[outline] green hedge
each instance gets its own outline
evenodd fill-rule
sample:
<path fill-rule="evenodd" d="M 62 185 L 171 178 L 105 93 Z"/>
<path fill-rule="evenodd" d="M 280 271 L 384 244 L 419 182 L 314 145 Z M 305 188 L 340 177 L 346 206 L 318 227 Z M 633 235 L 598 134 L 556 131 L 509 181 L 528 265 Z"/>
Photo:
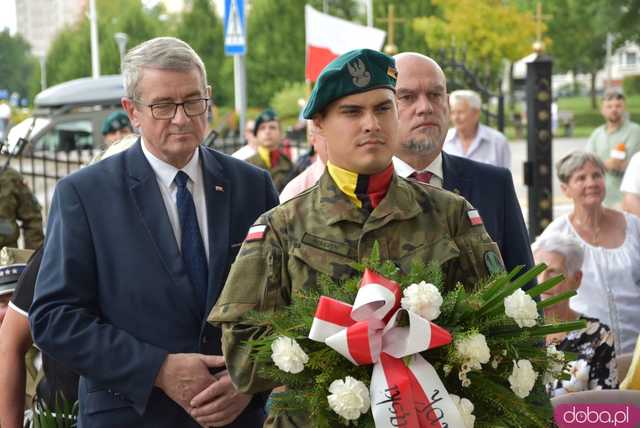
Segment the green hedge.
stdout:
<path fill-rule="evenodd" d="M 640 95 L 640 75 L 635 75 L 633 76 L 628 76 L 624 78 L 623 85 L 624 92 L 627 97 L 634 95 Z"/>
<path fill-rule="evenodd" d="M 596 128 L 604 123 L 604 119 L 599 111 L 585 111 L 581 112 L 574 112 L 575 127 L 591 127 Z"/>

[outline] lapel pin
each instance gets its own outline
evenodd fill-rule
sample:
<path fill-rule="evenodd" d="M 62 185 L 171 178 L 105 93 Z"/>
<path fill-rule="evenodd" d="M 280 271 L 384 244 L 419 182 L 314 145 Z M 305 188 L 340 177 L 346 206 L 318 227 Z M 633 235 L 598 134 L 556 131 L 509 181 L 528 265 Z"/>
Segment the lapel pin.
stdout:
<path fill-rule="evenodd" d="M 224 187 L 222 186 L 216 185 L 215 187 L 215 191 L 220 192 L 224 192 Z"/>

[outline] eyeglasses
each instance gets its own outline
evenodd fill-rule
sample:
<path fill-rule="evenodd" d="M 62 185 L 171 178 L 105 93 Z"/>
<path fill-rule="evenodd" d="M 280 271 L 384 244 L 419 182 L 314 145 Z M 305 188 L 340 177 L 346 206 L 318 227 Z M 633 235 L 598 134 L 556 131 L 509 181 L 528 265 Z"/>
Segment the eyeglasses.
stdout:
<path fill-rule="evenodd" d="M 210 98 L 204 97 L 185 101 L 181 103 L 176 103 L 166 102 L 150 104 L 145 104 L 140 100 L 133 100 L 137 103 L 146 107 L 150 108 L 153 118 L 157 120 L 169 120 L 174 118 L 177 112 L 178 107 L 182 106 L 185 114 L 189 117 L 194 117 L 203 114 L 207 109 Z"/>

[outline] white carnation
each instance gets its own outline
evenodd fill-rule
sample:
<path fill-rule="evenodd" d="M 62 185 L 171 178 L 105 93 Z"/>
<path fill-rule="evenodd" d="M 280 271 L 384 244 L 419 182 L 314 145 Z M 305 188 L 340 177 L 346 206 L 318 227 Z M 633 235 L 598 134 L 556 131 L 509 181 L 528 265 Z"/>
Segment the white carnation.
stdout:
<path fill-rule="evenodd" d="M 588 388 L 590 367 L 587 361 L 583 359 L 578 359 L 569 363 L 569 372 L 572 378 L 568 381 L 562 381 L 562 387 L 568 392 L 577 392 L 589 389 Z"/>
<path fill-rule="evenodd" d="M 550 371 L 557 373 L 561 373 L 564 366 L 565 356 L 563 351 L 557 350 L 556 346 L 554 344 L 547 346 L 547 355 L 551 360 L 549 367 Z"/>
<path fill-rule="evenodd" d="M 296 374 L 302 372 L 304 368 L 304 364 L 308 363 L 308 356 L 294 339 L 287 337 L 279 336 L 271 345 L 272 353 L 271 358 L 279 369 L 285 372 Z"/>
<path fill-rule="evenodd" d="M 340 379 L 333 381 L 329 387 L 329 392 L 332 394 L 327 397 L 330 408 L 340 416 L 348 420 L 355 420 L 368 411 L 370 407 L 370 402 L 369 391 L 364 383 L 348 375 L 344 380 Z"/>
<path fill-rule="evenodd" d="M 440 307 L 443 303 L 443 299 L 438 289 L 435 285 L 421 281 L 420 283 L 412 284 L 402 292 L 404 296 L 401 300 L 402 309 L 403 308 L 419 315 L 423 318 L 430 321 L 436 319 L 440 314 Z"/>
<path fill-rule="evenodd" d="M 527 397 L 531 391 L 535 383 L 535 381 L 538 375 L 529 360 L 522 359 L 517 362 L 514 359 L 514 365 L 512 373 L 508 379 L 512 390 L 518 397 L 523 398 Z"/>
<path fill-rule="evenodd" d="M 481 369 L 481 364 L 486 364 L 490 359 L 490 350 L 486 342 L 485 336 L 479 333 L 476 333 L 456 342 L 456 351 L 459 357 L 472 369 Z"/>
<path fill-rule="evenodd" d="M 504 299 L 505 314 L 516 321 L 519 327 L 531 327 L 535 325 L 538 317 L 538 313 L 536 304 L 533 298 L 520 289 L 518 289 L 513 293 Z"/>
<path fill-rule="evenodd" d="M 475 415 L 473 415 L 474 406 L 472 402 L 466 398 L 462 398 L 454 394 L 449 394 L 461 416 L 464 424 L 464 428 L 473 428 L 475 423 Z"/>

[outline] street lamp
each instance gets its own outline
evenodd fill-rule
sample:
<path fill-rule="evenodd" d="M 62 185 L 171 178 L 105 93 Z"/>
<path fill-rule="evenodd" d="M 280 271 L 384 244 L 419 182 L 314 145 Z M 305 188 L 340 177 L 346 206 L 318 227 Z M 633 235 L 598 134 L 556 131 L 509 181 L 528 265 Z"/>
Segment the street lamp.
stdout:
<path fill-rule="evenodd" d="M 120 32 L 114 34 L 114 38 L 118 47 L 120 55 L 120 64 L 121 68 L 123 63 L 126 50 L 126 46 L 128 41 L 128 37 L 127 34 Z"/>

